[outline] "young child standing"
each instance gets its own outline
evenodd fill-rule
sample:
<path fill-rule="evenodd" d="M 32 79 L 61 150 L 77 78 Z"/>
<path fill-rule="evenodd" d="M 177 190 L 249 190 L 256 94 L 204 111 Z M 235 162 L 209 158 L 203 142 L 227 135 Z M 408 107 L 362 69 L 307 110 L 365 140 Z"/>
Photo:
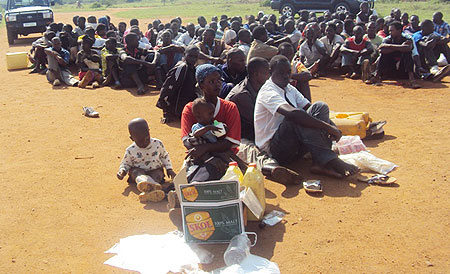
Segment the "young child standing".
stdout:
<path fill-rule="evenodd" d="M 143 118 L 135 118 L 128 123 L 128 128 L 130 135 L 130 139 L 134 141 L 126 150 L 117 174 L 117 179 L 122 180 L 128 172 L 129 176 L 129 182 L 137 184 L 137 189 L 142 192 L 139 196 L 140 202 L 158 202 L 166 197 L 161 185 L 164 181 L 164 167 L 166 170 L 167 176 L 172 179 L 177 175 L 173 170 L 171 161 L 169 155 L 165 149 L 163 144 L 160 140 L 150 137 L 148 124 Z"/>

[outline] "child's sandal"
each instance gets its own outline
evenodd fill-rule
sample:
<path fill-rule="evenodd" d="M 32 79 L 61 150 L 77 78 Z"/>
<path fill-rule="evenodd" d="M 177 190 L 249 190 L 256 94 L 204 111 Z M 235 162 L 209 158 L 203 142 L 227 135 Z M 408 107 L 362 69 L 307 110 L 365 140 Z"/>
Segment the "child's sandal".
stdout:
<path fill-rule="evenodd" d="M 139 198 L 140 202 L 144 203 L 153 202 L 157 202 L 162 201 L 165 197 L 165 193 L 161 190 L 154 190 L 146 193 L 144 192 L 140 194 L 139 193 Z"/>

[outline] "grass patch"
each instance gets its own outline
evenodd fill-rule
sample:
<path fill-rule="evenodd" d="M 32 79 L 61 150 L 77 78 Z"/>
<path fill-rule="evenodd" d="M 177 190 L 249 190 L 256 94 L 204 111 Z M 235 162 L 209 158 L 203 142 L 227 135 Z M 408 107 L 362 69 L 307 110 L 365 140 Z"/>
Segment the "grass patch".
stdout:
<path fill-rule="evenodd" d="M 108 0 L 109 8 L 102 4 L 101 8 L 94 7 L 89 3 L 85 3 L 82 9 L 83 11 L 96 10 L 107 10 L 110 8 L 137 8 L 132 10 L 116 12 L 115 15 L 124 18 L 132 18 L 152 20 L 158 18 L 168 19 L 173 17 L 180 16 L 187 22 L 196 22 L 196 18 L 200 15 L 205 16 L 208 21 L 214 16 L 218 16 L 225 14 L 229 16 L 243 16 L 251 14 L 256 15 L 258 11 L 262 10 L 266 13 L 274 13 L 278 15 L 278 11 L 273 10 L 269 7 L 262 5 L 268 1 L 260 0 L 229 0 L 226 2 L 215 0 L 174 0 L 174 2 L 166 1 L 166 6 L 159 0 L 145 0 L 137 2 L 131 2 Z M 419 16 L 420 20 L 431 19 L 433 13 L 437 11 L 443 12 L 445 21 L 450 21 L 446 16 L 450 16 L 450 5 L 446 2 L 440 0 L 422 1 L 381 0 L 376 2 L 375 7 L 379 15 L 384 16 L 389 15 L 392 8 L 396 7 L 400 8 L 402 12 L 406 12 L 410 15 L 415 14 Z M 65 5 L 55 5 L 55 12 L 74 12 L 79 11 L 74 4 L 67 4 Z M 106 0 L 102 0 L 95 3 L 106 3 Z"/>

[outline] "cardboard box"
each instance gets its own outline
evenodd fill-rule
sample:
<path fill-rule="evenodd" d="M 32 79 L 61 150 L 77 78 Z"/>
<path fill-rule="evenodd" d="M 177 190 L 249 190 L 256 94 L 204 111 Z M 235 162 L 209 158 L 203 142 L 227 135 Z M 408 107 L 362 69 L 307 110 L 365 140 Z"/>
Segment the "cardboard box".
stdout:
<path fill-rule="evenodd" d="M 189 243 L 228 243 L 234 236 L 245 232 L 244 225 L 242 203 L 239 196 L 239 183 L 236 181 L 220 181 L 198 182 L 187 184 L 185 169 L 182 169 L 173 181 L 181 204 L 185 241 Z"/>

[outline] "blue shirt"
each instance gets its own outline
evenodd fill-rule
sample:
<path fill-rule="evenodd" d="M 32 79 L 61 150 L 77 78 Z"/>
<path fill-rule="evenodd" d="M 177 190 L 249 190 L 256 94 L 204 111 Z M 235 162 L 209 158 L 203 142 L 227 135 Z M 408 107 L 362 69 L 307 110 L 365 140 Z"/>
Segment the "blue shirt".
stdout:
<path fill-rule="evenodd" d="M 450 33 L 450 28 L 449 24 L 443 21 L 440 25 L 435 24 L 434 30 L 439 34 L 445 37 L 447 37 Z"/>
<path fill-rule="evenodd" d="M 415 32 L 412 36 L 415 43 L 419 42 L 420 41 L 424 38 L 424 36 L 422 32 L 422 30 L 420 31 Z M 432 34 L 437 36 L 441 36 L 442 35 L 436 32 L 433 32 Z"/>
<path fill-rule="evenodd" d="M 65 50 L 67 49 L 61 48 L 60 51 L 58 51 L 53 48 L 52 47 L 52 51 L 55 51 L 59 53 L 60 57 L 62 57 L 64 61 L 68 64 L 70 60 L 70 55 L 69 51 Z"/>

